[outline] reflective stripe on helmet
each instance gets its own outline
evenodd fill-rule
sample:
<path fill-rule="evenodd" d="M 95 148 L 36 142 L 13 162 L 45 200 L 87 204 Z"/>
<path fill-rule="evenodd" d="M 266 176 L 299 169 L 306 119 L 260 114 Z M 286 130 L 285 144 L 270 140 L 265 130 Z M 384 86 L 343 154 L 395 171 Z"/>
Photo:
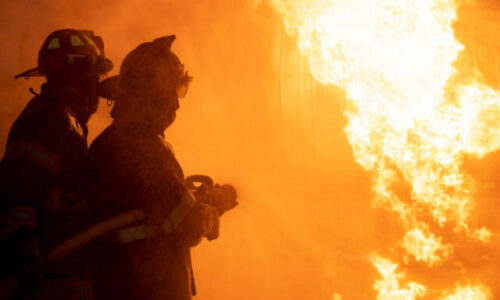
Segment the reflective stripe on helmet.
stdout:
<path fill-rule="evenodd" d="M 97 67 L 92 70 L 100 74 L 104 74 L 108 72 L 112 69 L 113 65 L 111 61 L 104 56 L 104 44 L 101 37 L 95 35 L 93 31 L 69 29 L 53 31 L 45 40 L 38 54 L 38 66 L 15 76 L 15 78 L 23 77 L 27 78 L 35 76 L 46 76 L 50 74 L 64 73 L 68 64 L 74 68 L 74 57 L 68 57 L 68 54 L 81 54 L 90 59 L 86 60 L 82 60 L 83 64 L 88 63 Z"/>
<path fill-rule="evenodd" d="M 101 55 L 102 54 L 101 51 L 94 41 L 89 36 L 85 35 L 82 36 L 86 39 L 88 43 L 94 47 L 97 53 L 97 55 Z"/>
<path fill-rule="evenodd" d="M 71 44 L 71 46 L 84 46 L 84 44 L 82 40 L 77 36 L 76 35 L 72 35 L 70 38 Z"/>
<path fill-rule="evenodd" d="M 49 43 L 47 47 L 47 49 L 56 49 L 60 48 L 60 42 L 58 38 L 53 38 Z"/>
<path fill-rule="evenodd" d="M 61 170 L 62 167 L 61 160 L 59 157 L 48 150 L 44 147 L 36 143 L 23 140 L 20 140 L 9 145 L 6 151 L 5 158 L 7 159 L 15 157 L 25 157 L 27 158 L 38 166 L 54 175 L 58 174 Z"/>
<path fill-rule="evenodd" d="M 196 203 L 194 196 L 188 191 L 186 191 L 181 198 L 179 202 L 169 215 L 162 225 L 162 229 L 168 234 L 172 233 L 184 219 L 188 213 Z"/>

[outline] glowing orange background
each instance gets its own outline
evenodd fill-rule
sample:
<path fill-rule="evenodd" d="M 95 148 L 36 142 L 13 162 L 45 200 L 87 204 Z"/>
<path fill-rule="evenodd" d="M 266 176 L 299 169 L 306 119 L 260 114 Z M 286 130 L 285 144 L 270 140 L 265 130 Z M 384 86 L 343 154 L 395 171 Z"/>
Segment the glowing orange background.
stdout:
<path fill-rule="evenodd" d="M 263 3 L 255 4 L 249 1 L 198 0 L 174 1 L 142 1 L 92 0 L 86 1 L 18 0 L 0 2 L 0 21 L 2 66 L 0 72 L 0 148 L 4 148 L 9 127 L 30 98 L 29 87 L 39 90 L 40 80 L 13 80 L 14 75 L 35 66 L 38 49 L 49 32 L 61 28 L 91 29 L 104 38 L 107 55 L 115 62 L 114 75 L 123 57 L 139 43 L 173 33 L 178 36 L 173 48 L 195 78 L 188 95 L 182 102 L 176 123 L 165 133 L 186 173 L 203 173 L 211 175 L 216 181 L 234 184 L 239 192 L 240 206 L 223 217 L 221 238 L 211 243 L 205 241 L 194 250 L 194 271 L 200 299 L 331 299 L 334 292 L 344 295 L 344 299 L 372 299 L 374 295 L 372 284 L 377 274 L 367 259 L 371 251 L 385 246 L 398 235 L 392 216 L 372 209 L 370 205 L 370 175 L 354 162 L 350 146 L 343 132 L 345 120 L 342 114 L 346 104 L 341 90 L 332 86 L 323 86 L 313 80 L 292 39 L 286 36 L 279 16 Z M 498 46 L 496 21 L 484 20 L 484 13 L 495 14 L 482 8 L 477 10 L 465 9 L 458 17 L 463 23 L 456 31 L 471 52 L 471 27 L 481 33 L 472 35 L 489 46 L 479 49 L 479 67 L 484 71 L 485 81 L 497 88 L 500 77 L 495 66 L 487 58 Z M 492 195 L 496 195 L 494 164 L 498 160 L 492 154 L 486 161 L 470 163 L 471 170 L 482 182 L 490 181 L 478 187 L 483 200 L 478 203 L 482 223 L 498 233 L 497 215 L 500 205 Z M 98 113 L 91 119 L 89 142 L 110 122 L 109 109 L 102 100 Z M 498 259 L 493 266 L 478 266 L 477 272 L 488 278 L 488 282 L 498 283 Z M 427 280 L 439 280 L 437 273 Z"/>

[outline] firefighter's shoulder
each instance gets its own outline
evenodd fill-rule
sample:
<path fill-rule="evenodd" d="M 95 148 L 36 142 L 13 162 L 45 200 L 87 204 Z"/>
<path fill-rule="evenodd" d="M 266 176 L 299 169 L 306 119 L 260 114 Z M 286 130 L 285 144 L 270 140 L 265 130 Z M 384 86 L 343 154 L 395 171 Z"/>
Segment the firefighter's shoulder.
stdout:
<path fill-rule="evenodd" d="M 54 109 L 48 105 L 39 102 L 39 98 L 35 96 L 28 104 L 14 123 L 10 131 L 6 150 L 4 160 L 26 158 L 51 173 L 58 173 L 61 169 L 63 150 L 70 143 L 72 143 L 75 139 L 80 140 L 80 134 L 69 114 L 59 109 Z"/>
<path fill-rule="evenodd" d="M 13 125 L 9 137 L 10 140 L 25 139 L 41 142 L 45 144 L 56 142 L 54 139 L 64 139 L 68 133 L 73 133 L 82 134 L 82 128 L 71 114 L 49 100 L 39 97 L 35 97 L 28 103 L 23 111 Z"/>

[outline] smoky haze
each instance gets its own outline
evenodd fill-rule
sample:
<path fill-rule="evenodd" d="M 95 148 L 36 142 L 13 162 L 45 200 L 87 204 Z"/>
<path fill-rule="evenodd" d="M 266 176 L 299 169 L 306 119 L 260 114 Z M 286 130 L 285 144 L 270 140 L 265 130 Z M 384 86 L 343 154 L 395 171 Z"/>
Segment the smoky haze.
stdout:
<path fill-rule="evenodd" d="M 235 185 L 239 193 L 240 206 L 223 216 L 221 237 L 213 242 L 204 242 L 194 250 L 193 264 L 199 299 L 330 299 L 334 292 L 343 293 L 347 290 L 370 291 L 374 272 L 366 259 L 373 240 L 369 201 L 369 178 L 355 163 L 342 129 L 344 124 L 342 95 L 339 90 L 320 86 L 313 81 L 292 40 L 286 37 L 279 17 L 264 5 L 254 6 L 250 1 L 138 1 L 85 1 L 22 0 L 0 2 L 1 41 L 0 146 L 3 150 L 10 125 L 30 98 L 29 87 L 38 92 L 42 79 L 14 80 L 12 76 L 36 65 L 37 51 L 48 33 L 60 28 L 90 29 L 104 38 L 106 55 L 116 64 L 110 75 L 116 74 L 125 55 L 140 43 L 165 35 L 176 34 L 177 39 L 172 46 L 194 79 L 186 98 L 182 100 L 176 123 L 165 132 L 186 174 L 201 173 L 211 175 L 216 181 Z M 110 122 L 110 109 L 102 99 L 99 110 L 90 122 L 89 144 Z M 326 110 L 327 117 L 316 118 L 316 113 Z"/>
<path fill-rule="evenodd" d="M 217 182 L 233 184 L 238 189 L 240 206 L 223 216 L 221 234 L 217 241 L 204 242 L 194 250 L 193 264 L 199 299 L 215 300 L 286 299 L 331 299 L 336 292 L 348 299 L 374 299 L 372 285 L 377 274 L 368 261 L 371 251 L 382 248 L 400 234 L 393 225 L 396 218 L 376 213 L 370 205 L 370 174 L 365 173 L 355 162 L 343 130 L 346 121 L 342 115 L 346 104 L 343 93 L 335 87 L 321 86 L 312 79 L 306 62 L 299 55 L 294 41 L 286 36 L 279 16 L 263 3 L 256 5 L 249 1 L 199 0 L 174 1 L 170 0 L 131 1 L 105 0 L 72 1 L 52 0 L 0 0 L 1 63 L 0 76 L 0 148 L 4 148 L 9 128 L 31 96 L 28 91 L 30 87 L 39 90 L 42 79 L 14 80 L 14 75 L 35 66 L 39 47 L 50 32 L 62 28 L 90 29 L 104 38 L 106 55 L 116 64 L 110 75 L 116 74 L 125 55 L 139 44 L 165 35 L 176 34 L 173 50 L 179 56 L 194 80 L 186 98 L 182 100 L 176 123 L 165 132 L 186 174 L 200 173 L 211 175 Z M 106 101 L 102 99 L 99 110 L 90 122 L 89 144 L 111 121 Z"/>

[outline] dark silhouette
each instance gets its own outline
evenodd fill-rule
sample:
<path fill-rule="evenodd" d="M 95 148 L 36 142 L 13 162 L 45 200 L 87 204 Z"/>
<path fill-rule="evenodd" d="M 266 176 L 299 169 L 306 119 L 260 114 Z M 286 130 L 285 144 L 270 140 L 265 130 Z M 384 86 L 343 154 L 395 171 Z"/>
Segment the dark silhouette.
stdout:
<path fill-rule="evenodd" d="M 219 215 L 236 206 L 236 191 L 230 186 L 213 185 L 206 177 L 193 177 L 186 183 L 183 172 L 170 147 L 163 139 L 164 130 L 174 122 L 179 102 L 186 92 L 191 79 L 178 58 L 170 49 L 175 36 L 167 36 L 142 44 L 128 54 L 122 63 L 119 76 L 110 78 L 100 85 L 100 95 L 116 100 L 111 114 L 115 121 L 91 144 L 90 153 L 96 171 L 95 190 L 96 196 L 92 198 L 92 209 L 103 228 L 109 228 L 114 224 L 129 224 L 101 238 L 98 247 L 98 262 L 100 266 L 95 293 L 102 299 L 160 299 L 179 300 L 190 299 L 195 292 L 190 252 L 190 247 L 196 246 L 204 236 L 210 240 L 218 237 Z M 197 200 L 193 194 L 199 195 Z"/>
<path fill-rule="evenodd" d="M 87 153 L 87 121 L 97 108 L 98 100 L 96 90 L 100 75 L 112 69 L 112 63 L 104 55 L 103 40 L 90 31 L 68 29 L 53 32 L 47 38 L 40 49 L 37 67 L 15 77 L 46 76 L 46 83 L 42 86 L 40 95 L 36 95 L 27 105 L 10 130 L 5 154 L 0 164 L 0 283 L 0 299 L 34 299 L 94 299 L 89 275 L 92 259 L 83 248 L 59 261 L 49 261 L 44 253 L 89 225 L 88 189 L 90 172 Z"/>

